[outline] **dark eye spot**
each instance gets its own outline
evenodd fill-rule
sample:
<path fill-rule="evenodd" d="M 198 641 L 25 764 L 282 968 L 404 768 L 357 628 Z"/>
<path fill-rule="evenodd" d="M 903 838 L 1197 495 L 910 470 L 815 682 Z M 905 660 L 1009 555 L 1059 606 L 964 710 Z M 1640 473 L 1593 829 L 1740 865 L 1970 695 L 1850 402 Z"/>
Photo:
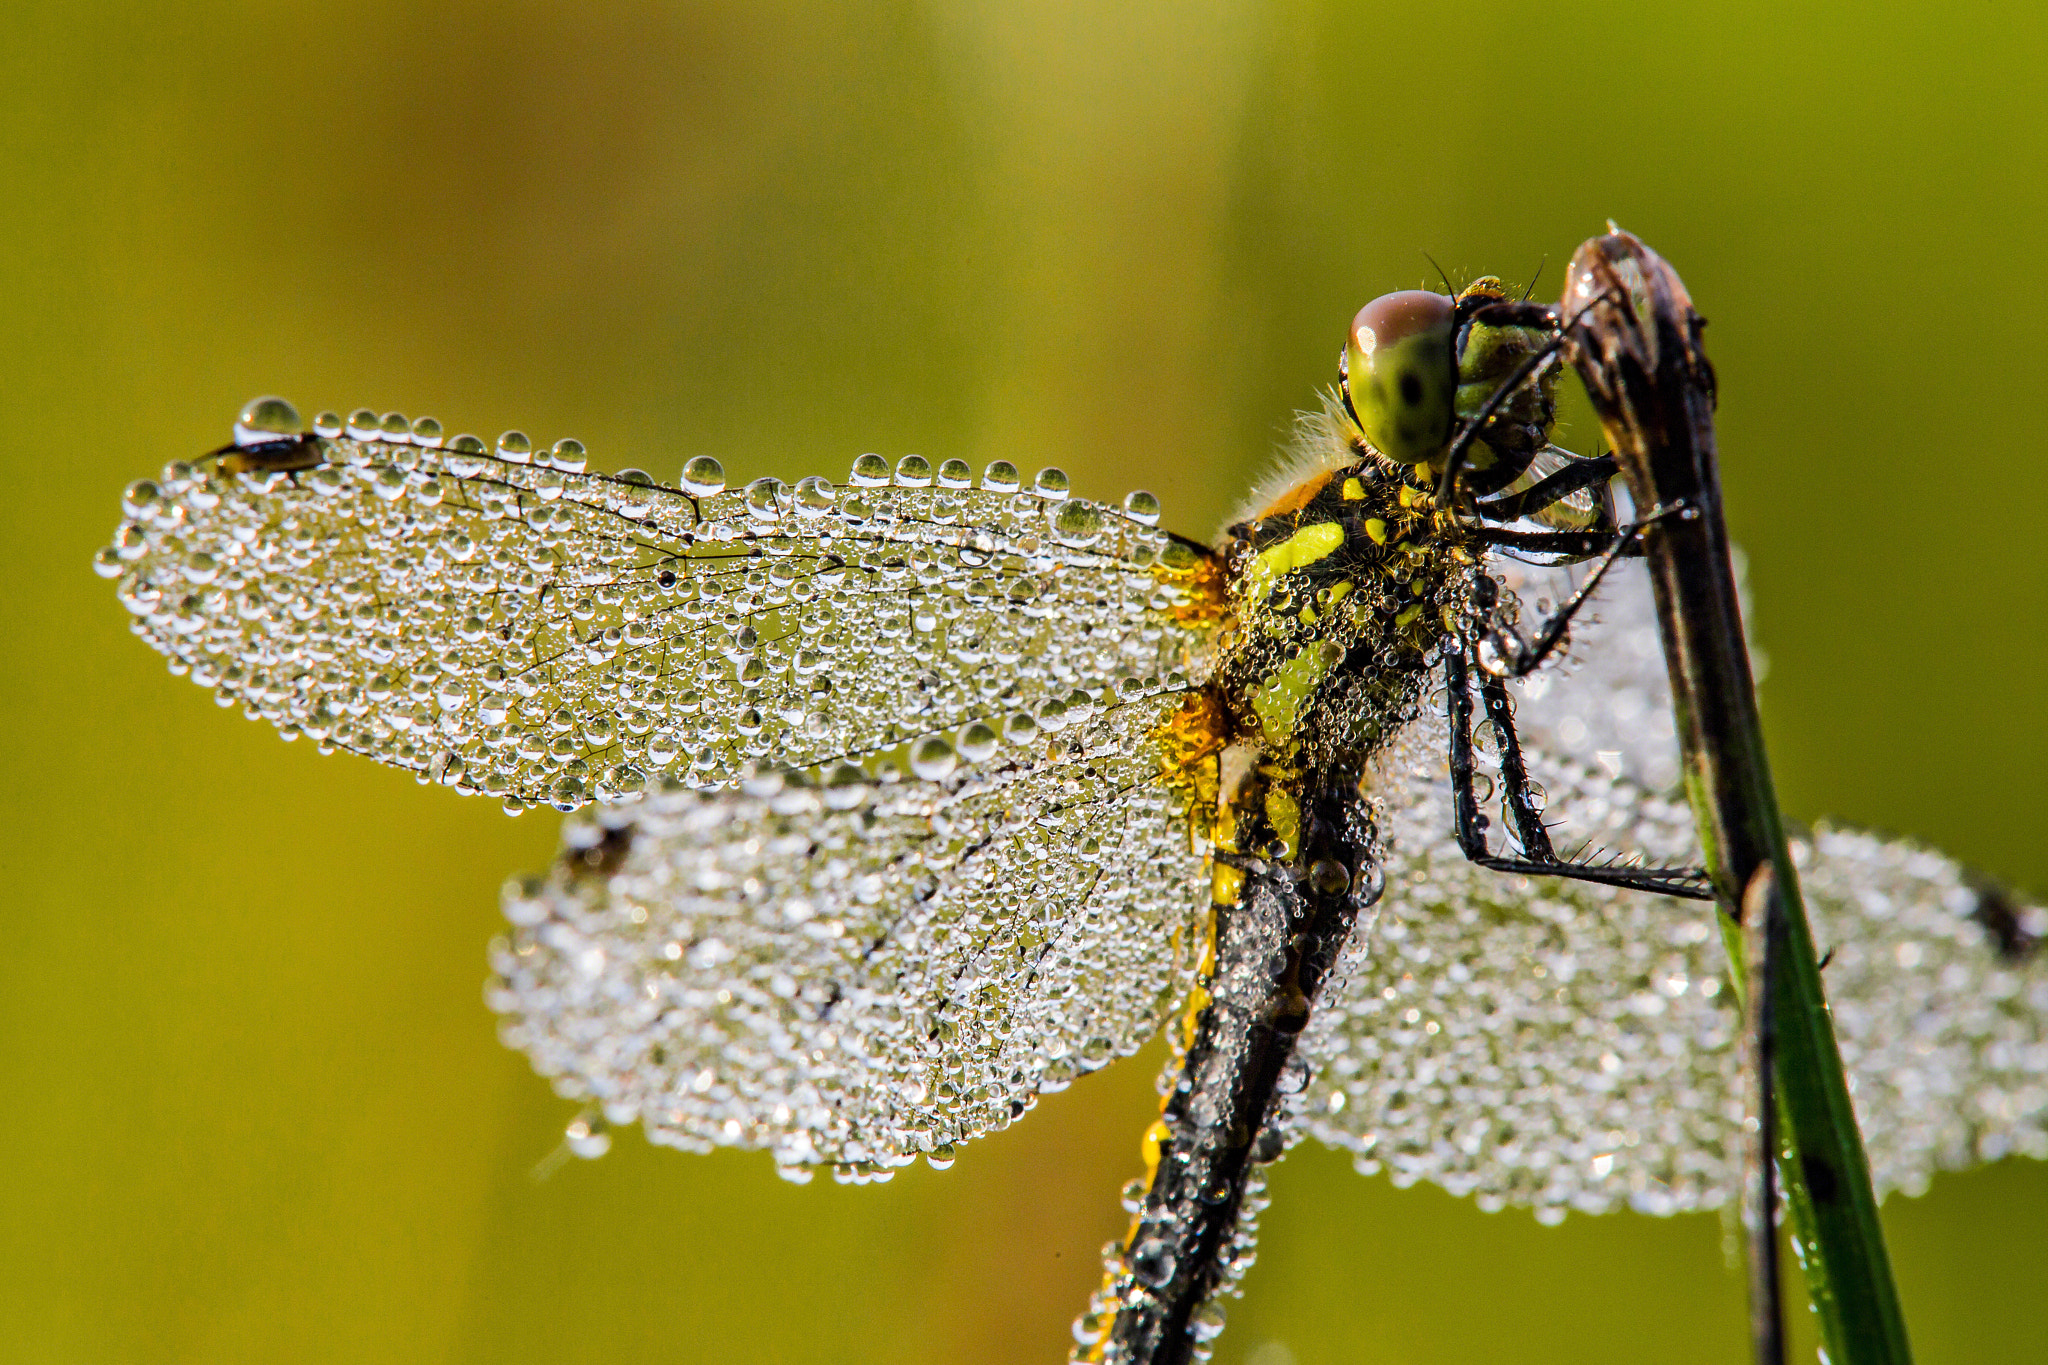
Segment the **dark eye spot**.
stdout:
<path fill-rule="evenodd" d="M 1419 377 L 1412 372 L 1404 372 L 1399 379 L 1399 388 L 1402 400 L 1407 406 L 1416 406 L 1421 403 L 1423 395 L 1423 387 Z"/>

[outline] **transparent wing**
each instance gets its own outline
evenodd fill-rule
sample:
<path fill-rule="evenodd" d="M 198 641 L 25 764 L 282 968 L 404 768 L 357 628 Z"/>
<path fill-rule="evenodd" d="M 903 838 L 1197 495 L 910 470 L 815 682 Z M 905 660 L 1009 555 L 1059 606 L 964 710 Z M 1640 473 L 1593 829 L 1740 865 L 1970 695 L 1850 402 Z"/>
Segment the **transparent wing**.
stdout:
<path fill-rule="evenodd" d="M 720 474 L 681 490 L 550 465 L 463 437 L 443 448 L 382 439 L 298 437 L 131 485 L 124 525 L 101 559 L 145 639 L 199 683 L 282 728 L 474 791 L 571 808 L 590 797 L 629 794 L 663 771 L 722 782 L 760 762 L 803 767 L 837 755 L 864 756 L 973 724 L 1030 729 L 1083 693 L 1112 696 L 1205 671 L 1204 632 L 1180 618 L 1209 569 L 1203 554 L 1155 529 L 1157 501 L 1135 493 L 1122 511 L 1065 496 L 1066 476 L 1050 470 L 1021 492 L 1015 470 L 1000 461 L 971 489 L 964 465 L 861 458 L 851 483 L 758 481 L 739 491 L 717 491 Z"/>
<path fill-rule="evenodd" d="M 674 786 L 569 820 L 563 857 L 551 874 L 507 887 L 511 937 L 494 946 L 490 1004 L 504 1016 L 503 1035 L 566 1095 L 599 1101 L 615 1122 L 637 1116 L 651 1140 L 694 1150 L 723 1145 L 770 1149 L 787 1174 L 824 1162 L 860 1170 L 890 1167 L 1007 1124 L 1044 1093 L 1139 1047 L 1184 1000 L 1196 970 L 1204 870 L 1152 736 L 1185 700 L 1166 693 L 1110 706 L 1019 755 L 936 781 L 860 782 L 851 770 L 750 779 L 741 789 L 705 793 Z"/>
<path fill-rule="evenodd" d="M 1387 772 L 1388 891 L 1374 932 L 1351 945 L 1344 982 L 1313 1018 L 1307 1043 L 1319 1072 L 1295 1114 L 1308 1133 L 1356 1153 L 1361 1170 L 1387 1170 L 1400 1184 L 1426 1178 L 1492 1207 L 1528 1203 L 1546 1220 L 1625 1205 L 1656 1214 L 1727 1204 L 1739 1191 L 1739 1029 L 1713 912 L 1696 904 L 1552 879 L 1502 878 L 1466 863 L 1449 837 L 1451 809 L 1438 728 L 1417 724 Z M 1825 980 L 1878 1187 L 1923 1190 L 1933 1171 L 2014 1153 L 2048 1156 L 2048 955 L 2021 951 L 2048 926 L 2039 908 L 2005 905 L 1987 927 L 1987 899 L 1952 860 L 1908 842 L 1824 826 L 1794 850 L 1820 950 L 1835 952 Z M 1661 657 L 1635 650 L 1648 608 L 1626 600 L 1647 588 L 1633 573 L 1611 592 L 1600 623 L 1582 630 L 1583 664 L 1517 716 L 1564 849 L 1582 843 L 1677 864 L 1698 859 L 1689 811 L 1620 773 L 1673 771 L 1668 724 L 1661 740 L 1645 720 L 1668 716 Z"/>

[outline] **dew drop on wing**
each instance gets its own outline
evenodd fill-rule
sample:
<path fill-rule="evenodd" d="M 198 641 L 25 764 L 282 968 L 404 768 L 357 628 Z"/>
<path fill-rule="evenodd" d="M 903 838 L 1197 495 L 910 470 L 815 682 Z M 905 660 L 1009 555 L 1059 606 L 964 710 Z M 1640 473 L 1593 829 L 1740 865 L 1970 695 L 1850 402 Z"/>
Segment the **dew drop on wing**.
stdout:
<path fill-rule="evenodd" d="M 302 434 L 305 429 L 302 419 L 292 404 L 280 396 L 264 396 L 251 401 L 241 410 L 233 429 L 233 443 L 239 447 L 248 447 L 286 439 Z"/>
<path fill-rule="evenodd" d="M 721 463 L 711 456 L 701 455 L 690 458 L 684 465 L 681 472 L 681 484 L 684 491 L 696 497 L 709 497 L 723 492 L 726 486 L 726 476 Z"/>

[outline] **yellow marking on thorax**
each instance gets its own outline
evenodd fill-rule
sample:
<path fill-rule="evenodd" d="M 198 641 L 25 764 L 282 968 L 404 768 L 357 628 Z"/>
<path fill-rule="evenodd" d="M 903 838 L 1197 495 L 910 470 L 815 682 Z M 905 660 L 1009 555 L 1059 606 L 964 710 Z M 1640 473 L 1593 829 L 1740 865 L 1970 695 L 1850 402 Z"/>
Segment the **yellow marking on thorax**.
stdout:
<path fill-rule="evenodd" d="M 1335 552 L 1344 542 L 1344 529 L 1336 522 L 1324 522 L 1302 527 L 1286 540 L 1258 553 L 1245 570 L 1246 594 L 1253 605 L 1263 602 L 1279 579 L 1287 573 L 1315 562 Z"/>

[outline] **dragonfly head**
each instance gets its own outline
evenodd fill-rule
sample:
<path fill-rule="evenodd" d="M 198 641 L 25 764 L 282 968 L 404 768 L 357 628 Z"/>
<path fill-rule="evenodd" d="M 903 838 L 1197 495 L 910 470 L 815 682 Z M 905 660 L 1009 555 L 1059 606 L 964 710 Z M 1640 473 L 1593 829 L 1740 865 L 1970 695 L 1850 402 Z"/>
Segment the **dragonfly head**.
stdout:
<path fill-rule="evenodd" d="M 1456 312 L 1453 299 L 1430 291 L 1408 290 L 1385 294 L 1363 307 L 1355 317 L 1340 363 L 1339 386 L 1346 409 L 1362 435 L 1377 451 L 1396 462 L 1417 465 L 1440 459 L 1451 437 L 1458 378 L 1455 352 Z"/>
<path fill-rule="evenodd" d="M 1400 291 L 1376 298 L 1357 314 L 1339 365 L 1339 392 L 1356 431 L 1381 455 L 1394 462 L 1442 472 L 1451 441 L 1461 422 L 1484 421 L 1461 466 L 1474 493 L 1493 492 L 1511 482 L 1546 445 L 1555 413 L 1555 370 L 1539 367 L 1533 375 L 1519 367 L 1553 349 L 1554 321 L 1547 308 L 1510 298 L 1498 279 L 1488 276 L 1475 280 L 1454 298 L 1428 291 Z"/>

